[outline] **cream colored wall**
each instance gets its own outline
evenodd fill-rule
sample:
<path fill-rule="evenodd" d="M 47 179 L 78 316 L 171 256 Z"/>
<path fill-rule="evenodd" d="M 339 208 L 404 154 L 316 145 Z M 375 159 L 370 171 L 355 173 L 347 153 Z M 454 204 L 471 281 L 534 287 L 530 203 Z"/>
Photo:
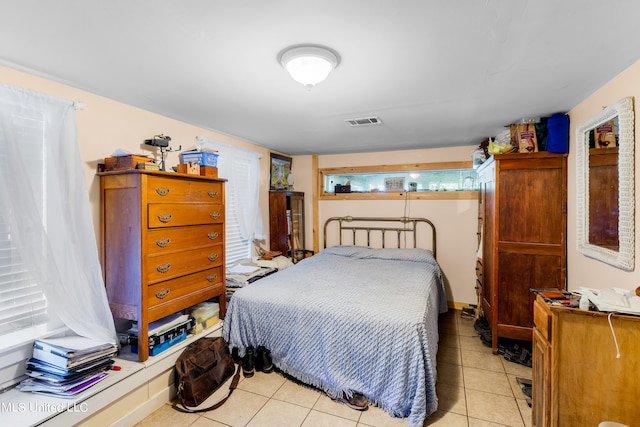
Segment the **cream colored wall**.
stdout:
<path fill-rule="evenodd" d="M 0 82 L 71 100 L 84 102 L 86 109 L 77 111 L 78 136 L 81 155 L 84 165 L 97 241 L 99 237 L 99 178 L 95 175 L 97 163 L 119 148 L 138 154 L 155 154 L 142 142 L 159 133 L 171 136 L 171 147 L 177 149 L 180 144 L 185 149 L 192 147 L 196 136 L 202 136 L 258 152 L 262 155 L 261 166 L 261 182 L 260 201 L 265 229 L 268 230 L 268 179 L 269 159 L 268 150 L 240 139 L 194 126 L 128 105 L 6 67 L 0 67 Z M 178 152 L 168 153 L 166 162 L 168 170 L 179 162 Z M 225 162 L 222 156 L 218 161 Z M 156 158 L 159 162 L 159 151 Z"/>
<path fill-rule="evenodd" d="M 373 200 L 369 201 L 323 200 L 319 202 L 319 239 L 322 247 L 322 230 L 325 220 L 334 216 L 381 216 L 398 217 L 402 216 L 425 217 L 431 220 L 436 226 L 438 239 L 437 256 L 445 278 L 448 301 L 462 304 L 475 303 L 477 299 L 475 292 L 475 269 L 477 246 L 477 229 L 478 207 L 477 200 L 410 200 L 406 205 L 404 200 Z M 471 161 L 471 152 L 477 147 L 471 146 L 460 147 L 341 155 L 323 155 L 318 157 L 318 168 L 356 166 L 381 165 L 459 161 Z M 311 177 L 303 185 L 309 185 L 306 193 L 311 194 Z M 299 160 L 296 156 L 294 163 Z"/>
<path fill-rule="evenodd" d="M 585 256 L 577 251 L 576 236 L 576 151 L 575 146 L 570 146 L 568 169 L 568 286 L 571 291 L 583 286 L 587 286 L 596 288 L 617 287 L 628 289 L 634 289 L 640 285 L 640 275 L 637 268 L 629 273 Z M 636 107 L 635 124 L 635 145 L 636 149 L 635 162 L 635 194 L 636 206 L 640 206 L 640 149 L 640 116 L 637 110 L 637 104 L 640 99 L 640 61 L 638 61 L 575 107 L 569 112 L 571 125 L 571 143 L 575 144 L 575 134 L 576 126 L 588 120 L 599 112 L 605 107 L 623 98 L 632 96 Z M 637 267 L 640 254 L 640 240 L 637 236 L 639 228 L 636 215 L 636 229 L 635 250 Z"/>

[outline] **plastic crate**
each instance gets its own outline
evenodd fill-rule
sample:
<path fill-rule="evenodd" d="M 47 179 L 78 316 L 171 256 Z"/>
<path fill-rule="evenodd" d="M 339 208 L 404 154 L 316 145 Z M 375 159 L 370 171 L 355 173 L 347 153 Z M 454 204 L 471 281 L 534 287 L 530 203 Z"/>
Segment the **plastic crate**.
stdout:
<path fill-rule="evenodd" d="M 190 151 L 192 152 L 187 152 L 181 153 L 182 163 L 184 164 L 189 163 L 193 163 L 198 164 L 202 166 L 208 166 L 217 167 L 217 161 L 219 154 L 210 152 Z"/>
<path fill-rule="evenodd" d="M 182 331 L 181 333 L 172 337 L 157 345 L 151 346 L 149 348 L 149 356 L 155 356 L 173 346 L 185 340 L 187 336 L 187 331 Z M 138 349 L 137 342 L 131 344 L 131 352 L 137 355 Z"/>

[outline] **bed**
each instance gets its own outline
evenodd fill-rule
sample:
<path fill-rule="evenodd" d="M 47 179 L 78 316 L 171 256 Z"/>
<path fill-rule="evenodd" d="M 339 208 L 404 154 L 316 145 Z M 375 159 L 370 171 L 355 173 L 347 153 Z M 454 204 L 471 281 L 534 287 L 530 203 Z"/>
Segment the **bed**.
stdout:
<path fill-rule="evenodd" d="M 420 218 L 364 218 L 341 217 L 329 219 L 325 225 L 325 249 L 287 269 L 267 277 L 235 292 L 228 306 L 222 335 L 241 357 L 248 346 L 264 346 L 270 350 L 274 365 L 283 372 L 307 384 L 319 388 L 333 398 L 357 392 L 368 398 L 370 404 L 380 407 L 394 417 L 406 417 L 409 426 L 422 426 L 425 418 L 437 409 L 436 382 L 436 358 L 438 342 L 438 315 L 447 310 L 445 293 L 440 269 L 435 259 L 436 247 L 435 228 L 429 220 Z M 418 231 L 426 225 L 432 236 L 431 249 L 416 248 Z M 327 229 L 335 224 L 339 227 L 338 245 L 327 247 Z M 342 238 L 351 236 L 350 244 L 345 244 Z M 395 247 L 388 247 L 388 241 L 395 241 Z M 371 246 L 373 241 L 380 245 L 376 248 Z"/>

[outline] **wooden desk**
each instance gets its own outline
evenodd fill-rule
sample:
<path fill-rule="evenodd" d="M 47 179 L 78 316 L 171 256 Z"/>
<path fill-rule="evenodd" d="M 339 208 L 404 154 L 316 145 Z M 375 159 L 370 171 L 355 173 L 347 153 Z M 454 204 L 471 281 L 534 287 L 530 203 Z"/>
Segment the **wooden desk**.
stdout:
<path fill-rule="evenodd" d="M 539 295 L 534 304 L 533 365 L 533 426 L 596 427 L 602 421 L 613 421 L 632 426 L 640 426 L 640 317 L 614 314 L 610 318 L 620 350 L 620 358 L 616 358 L 617 352 L 607 313 L 602 313 L 547 305 Z"/>

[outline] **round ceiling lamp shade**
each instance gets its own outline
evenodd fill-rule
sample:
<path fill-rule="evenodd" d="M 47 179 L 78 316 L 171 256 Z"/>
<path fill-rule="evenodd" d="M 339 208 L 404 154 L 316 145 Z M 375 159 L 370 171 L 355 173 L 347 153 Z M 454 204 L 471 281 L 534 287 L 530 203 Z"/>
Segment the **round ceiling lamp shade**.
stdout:
<path fill-rule="evenodd" d="M 294 80 L 302 84 L 310 90 L 315 85 L 325 80 L 333 69 L 339 65 L 340 59 L 339 55 L 333 50 L 323 46 L 315 45 L 298 45 L 284 49 L 278 56 L 279 62 L 289 73 Z"/>

